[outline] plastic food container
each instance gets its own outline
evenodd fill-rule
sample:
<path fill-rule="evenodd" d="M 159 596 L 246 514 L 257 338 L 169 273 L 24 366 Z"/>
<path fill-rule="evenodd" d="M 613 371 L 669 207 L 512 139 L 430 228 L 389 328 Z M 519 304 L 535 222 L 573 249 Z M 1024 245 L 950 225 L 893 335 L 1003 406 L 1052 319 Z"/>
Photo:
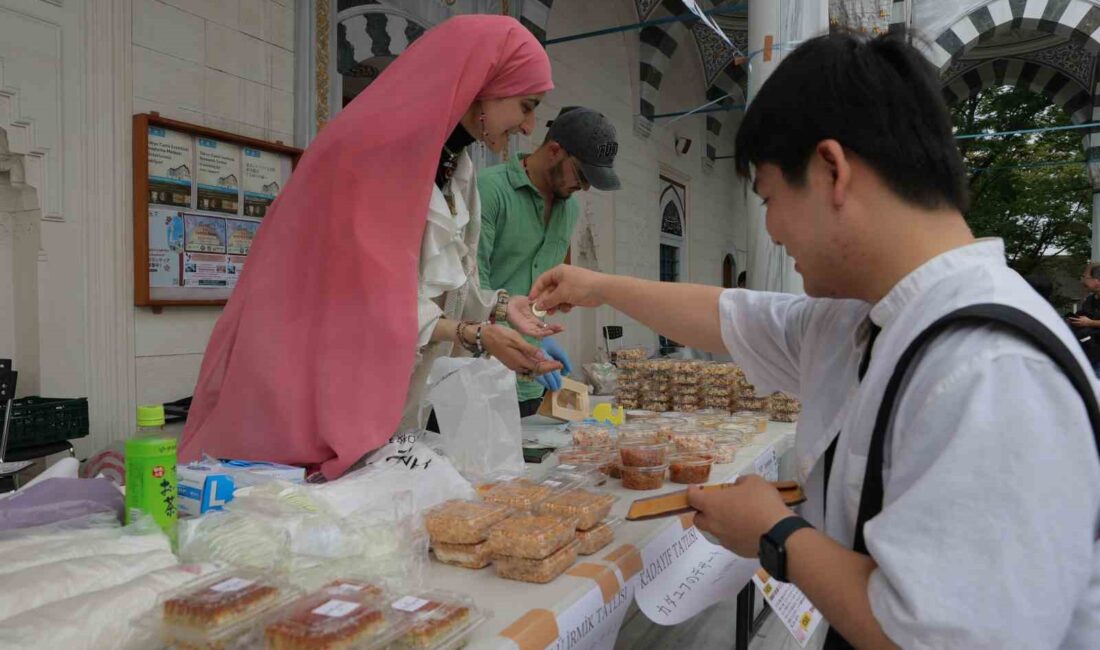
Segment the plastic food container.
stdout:
<path fill-rule="evenodd" d="M 556 482 L 546 483 L 537 483 L 524 479 L 514 479 L 479 487 L 482 492 L 482 498 L 488 502 L 507 506 L 524 511 L 531 511 L 536 505 L 550 496 L 556 489 L 560 489 L 561 484 Z"/>
<path fill-rule="evenodd" d="M 451 544 L 436 542 L 432 542 L 432 550 L 437 559 L 441 562 L 469 569 L 480 569 L 488 566 L 491 560 L 491 553 L 488 542 L 484 541 L 476 544 Z"/>
<path fill-rule="evenodd" d="M 428 510 L 424 515 L 425 526 L 433 543 L 456 544 L 475 544 L 488 538 L 489 530 L 496 524 L 509 516 L 512 512 L 510 508 L 502 504 L 460 500 L 450 500 Z"/>
<path fill-rule="evenodd" d="M 575 533 L 578 546 L 578 553 L 581 555 L 591 555 L 597 552 L 612 542 L 614 538 L 614 528 L 622 521 L 617 519 L 599 523 L 595 526 L 587 530 L 579 530 Z"/>
<path fill-rule="evenodd" d="M 797 422 L 800 414 L 796 412 L 773 412 L 770 417 L 770 421 L 781 422 Z"/>
<path fill-rule="evenodd" d="M 668 445 L 663 442 L 656 442 L 640 441 L 638 442 L 622 442 L 619 447 L 621 465 L 628 467 L 651 467 L 663 464 L 667 457 Z"/>
<path fill-rule="evenodd" d="M 742 443 L 739 436 L 715 436 L 715 448 L 710 452 L 713 457 L 714 464 L 726 464 L 731 463 L 735 460 L 737 452 L 741 447 Z"/>
<path fill-rule="evenodd" d="M 641 402 L 641 407 L 646 410 L 650 410 L 662 412 L 668 411 L 670 407 L 670 402 L 664 401 L 662 402 L 646 401 Z"/>
<path fill-rule="evenodd" d="M 263 637 L 267 648 L 275 650 L 306 648 L 384 648 L 403 631 L 402 621 L 391 613 L 384 598 L 364 590 L 357 591 L 328 587 L 296 599 L 265 617 Z"/>
<path fill-rule="evenodd" d="M 578 543 L 574 540 L 548 557 L 540 560 L 494 555 L 493 562 L 498 575 L 503 578 L 527 582 L 544 584 L 551 581 L 563 573 L 576 561 L 578 552 Z"/>
<path fill-rule="evenodd" d="M 757 412 L 740 410 L 733 414 L 734 421 L 739 421 L 755 424 L 756 428 L 756 432 L 761 433 L 765 432 L 767 428 L 767 417 Z"/>
<path fill-rule="evenodd" d="M 570 425 L 569 429 L 572 434 L 574 445 L 581 447 L 602 446 L 610 444 L 614 429 L 609 425 L 597 423 L 588 423 L 582 422 Z"/>
<path fill-rule="evenodd" d="M 755 411 L 762 411 L 767 409 L 768 403 L 768 399 L 765 397 L 757 397 L 742 397 L 738 399 L 739 406 L 742 410 Z"/>
<path fill-rule="evenodd" d="M 300 595 L 299 591 L 258 571 L 244 570 L 222 571 L 172 591 L 164 596 L 160 607 L 153 610 L 150 618 L 159 628 L 161 638 L 166 644 L 193 648 L 224 647 L 254 630 L 262 615 Z"/>
<path fill-rule="evenodd" d="M 698 428 L 693 428 L 679 431 L 670 435 L 670 443 L 680 452 L 699 452 L 712 450 L 714 446 L 713 430 Z"/>
<path fill-rule="evenodd" d="M 595 526 L 606 517 L 615 501 L 615 496 L 596 493 L 581 489 L 575 489 L 552 497 L 541 503 L 539 507 L 539 514 L 554 515 L 576 519 L 576 528 L 584 530 Z"/>
<path fill-rule="evenodd" d="M 475 606 L 468 596 L 440 590 L 431 590 L 402 596 L 390 603 L 390 611 L 404 623 L 402 632 L 389 648 L 398 649 L 448 649 L 461 647 L 474 629 L 488 619 L 488 614 Z"/>
<path fill-rule="evenodd" d="M 641 409 L 633 409 L 625 411 L 624 415 L 627 422 L 634 420 L 648 420 L 660 417 L 660 413 L 655 411 L 649 411 Z"/>
<path fill-rule="evenodd" d="M 626 489 L 639 490 L 648 490 L 657 489 L 663 486 L 665 474 L 668 467 L 667 463 L 653 467 L 632 467 L 624 466 L 621 468 L 622 476 L 622 487 Z"/>
<path fill-rule="evenodd" d="M 682 484 L 691 484 L 704 483 L 709 480 L 712 465 L 714 461 L 713 456 L 709 454 L 679 454 L 673 456 L 669 462 L 669 473 L 671 482 Z"/>
<path fill-rule="evenodd" d="M 576 519 L 552 515 L 534 515 L 524 514 L 511 517 L 497 524 L 491 531 L 488 544 L 493 556 L 503 556 L 533 559 L 542 559 L 549 556 L 573 539 L 576 526 Z"/>

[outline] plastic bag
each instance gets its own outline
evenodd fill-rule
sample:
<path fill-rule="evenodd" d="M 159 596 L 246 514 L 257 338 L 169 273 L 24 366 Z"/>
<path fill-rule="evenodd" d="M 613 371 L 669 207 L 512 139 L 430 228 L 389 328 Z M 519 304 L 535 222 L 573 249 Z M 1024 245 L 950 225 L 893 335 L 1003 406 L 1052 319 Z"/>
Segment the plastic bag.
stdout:
<path fill-rule="evenodd" d="M 498 361 L 485 359 L 443 357 L 436 360 L 430 372 L 428 383 L 428 398 L 434 407 L 442 435 L 441 446 L 444 453 L 465 476 L 475 479 L 500 471 L 523 472 L 524 466 L 515 374 Z"/>
<path fill-rule="evenodd" d="M 59 522 L 97 513 L 109 513 L 121 520 L 124 514 L 124 498 L 112 482 L 106 479 L 51 478 L 20 490 L 7 499 L 0 500 L 0 530 L 18 529 Z"/>
<path fill-rule="evenodd" d="M 616 392 L 618 372 L 616 367 L 609 363 L 589 363 L 582 366 L 589 383 L 593 386 L 595 395 L 612 395 Z"/>

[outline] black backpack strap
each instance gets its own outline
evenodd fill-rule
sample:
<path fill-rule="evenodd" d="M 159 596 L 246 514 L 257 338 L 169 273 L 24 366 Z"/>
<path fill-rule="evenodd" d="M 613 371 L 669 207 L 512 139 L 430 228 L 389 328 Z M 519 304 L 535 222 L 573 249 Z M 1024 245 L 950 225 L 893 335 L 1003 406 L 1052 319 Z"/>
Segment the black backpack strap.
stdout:
<path fill-rule="evenodd" d="M 998 324 L 1020 334 L 1050 357 L 1068 378 L 1085 403 L 1097 448 L 1100 454 L 1100 409 L 1089 380 L 1081 365 L 1062 341 L 1045 325 L 1028 314 L 1016 308 L 998 304 L 978 304 L 962 308 L 941 317 L 916 337 L 901 356 L 889 381 L 878 412 L 870 443 L 857 520 L 853 549 L 867 555 L 864 533 L 864 525 L 883 509 L 883 467 L 886 436 L 901 385 L 914 359 L 927 344 L 950 326 Z"/>

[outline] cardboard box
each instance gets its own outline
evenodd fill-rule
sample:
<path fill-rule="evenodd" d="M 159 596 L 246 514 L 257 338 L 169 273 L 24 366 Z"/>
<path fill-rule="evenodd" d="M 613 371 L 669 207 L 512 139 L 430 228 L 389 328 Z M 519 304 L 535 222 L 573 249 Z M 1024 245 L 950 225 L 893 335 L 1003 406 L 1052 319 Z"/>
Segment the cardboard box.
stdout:
<path fill-rule="evenodd" d="M 304 481 L 305 468 L 263 462 L 228 460 L 218 461 L 204 460 L 177 467 L 178 497 L 178 511 L 183 516 L 197 517 L 207 512 L 221 510 L 225 504 L 232 501 L 237 488 L 278 480 L 299 483 Z"/>

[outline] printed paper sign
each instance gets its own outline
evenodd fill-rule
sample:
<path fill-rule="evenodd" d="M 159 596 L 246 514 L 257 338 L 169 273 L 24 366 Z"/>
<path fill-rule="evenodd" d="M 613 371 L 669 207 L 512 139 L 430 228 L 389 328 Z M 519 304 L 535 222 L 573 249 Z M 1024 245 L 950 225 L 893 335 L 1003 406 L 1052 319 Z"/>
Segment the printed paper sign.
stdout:
<path fill-rule="evenodd" d="M 269 207 L 278 195 L 285 177 L 284 168 L 289 168 L 289 161 L 285 156 L 247 147 L 243 151 L 242 159 L 244 176 L 243 182 L 244 216 L 258 218 L 264 217 Z"/>
<path fill-rule="evenodd" d="M 231 255 L 248 255 L 251 246 L 259 226 L 259 222 L 247 220 L 226 219 L 227 243 L 227 252 Z"/>
<path fill-rule="evenodd" d="M 185 253 L 183 261 L 183 286 L 188 287 L 215 287 L 222 288 L 228 286 L 227 258 L 225 255 L 213 254 Z"/>
<path fill-rule="evenodd" d="M 149 223 L 148 238 L 149 260 L 148 270 L 150 287 L 180 287 L 180 260 L 184 245 L 184 225 L 182 217 L 178 211 L 151 208 L 149 212 Z"/>
<path fill-rule="evenodd" d="M 241 169 L 240 158 L 241 150 L 239 146 L 206 138 L 197 138 L 198 150 L 197 174 L 198 192 L 197 209 L 237 215 L 239 211 L 239 198 Z"/>
<path fill-rule="evenodd" d="M 192 214 L 184 214 L 185 228 L 185 251 L 189 252 L 210 253 L 226 253 L 226 220 L 220 217 Z"/>
<path fill-rule="evenodd" d="M 547 647 L 547 650 L 611 650 L 614 646 L 625 616 L 634 597 L 635 581 L 630 581 L 609 602 L 605 603 L 601 589 L 596 586 L 566 610 L 557 616 L 558 639 Z"/>
<path fill-rule="evenodd" d="M 773 610 L 801 647 L 805 647 L 822 619 L 821 615 L 800 590 L 792 584 L 777 581 L 761 568 L 753 576 L 752 580 Z"/>
<path fill-rule="evenodd" d="M 770 481 L 777 481 L 779 478 L 779 459 L 774 445 L 769 445 L 754 461 L 753 465 L 755 473 Z"/>
<path fill-rule="evenodd" d="M 148 129 L 148 156 L 149 202 L 155 204 L 190 207 L 191 203 L 194 156 L 191 136 L 151 125 Z"/>
<path fill-rule="evenodd" d="M 226 279 L 229 287 L 235 287 L 240 279 L 245 263 L 246 257 L 242 256 L 229 255 L 227 258 L 226 271 Z"/>
<path fill-rule="evenodd" d="M 641 551 L 643 566 L 638 578 L 637 601 L 640 608 L 653 622 L 664 625 L 675 625 L 692 617 L 717 602 L 735 598 L 740 590 L 750 581 L 752 575 L 760 566 L 756 560 L 742 558 L 719 546 L 709 543 L 694 526 L 686 529 L 679 525 L 673 525 L 668 527 Z"/>

